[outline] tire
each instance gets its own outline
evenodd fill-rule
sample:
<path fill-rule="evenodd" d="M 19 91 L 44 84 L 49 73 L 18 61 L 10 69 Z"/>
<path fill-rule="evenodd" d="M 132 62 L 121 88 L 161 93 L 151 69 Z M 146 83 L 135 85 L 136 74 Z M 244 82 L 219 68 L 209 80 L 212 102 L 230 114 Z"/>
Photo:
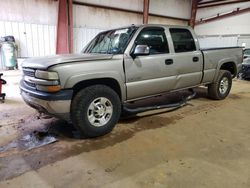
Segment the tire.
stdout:
<path fill-rule="evenodd" d="M 221 100 L 226 98 L 228 95 L 231 89 L 232 85 L 232 77 L 230 72 L 225 70 L 221 70 L 220 69 L 219 74 L 215 83 L 209 84 L 208 89 L 208 94 L 209 98 L 217 100 Z"/>
<path fill-rule="evenodd" d="M 121 111 L 121 104 L 120 99 L 117 93 L 109 87 L 104 85 L 94 85 L 85 88 L 79 91 L 75 96 L 71 104 L 71 118 L 74 125 L 77 129 L 81 131 L 82 135 L 83 136 L 88 138 L 92 137 L 96 137 L 104 135 L 112 131 L 112 130 L 118 121 L 120 117 Z"/>

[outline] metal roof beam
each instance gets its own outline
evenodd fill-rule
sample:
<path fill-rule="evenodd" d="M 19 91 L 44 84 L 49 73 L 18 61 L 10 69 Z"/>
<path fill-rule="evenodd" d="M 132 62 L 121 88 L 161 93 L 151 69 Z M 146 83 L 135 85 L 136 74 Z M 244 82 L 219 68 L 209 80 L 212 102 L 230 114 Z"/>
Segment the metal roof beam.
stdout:
<path fill-rule="evenodd" d="M 212 0 L 210 1 L 204 1 L 206 2 L 199 1 L 198 5 L 204 5 L 208 4 L 221 2 L 224 1 L 229 1 L 227 0 Z"/>
<path fill-rule="evenodd" d="M 56 54 L 61 54 L 72 53 L 73 49 L 73 23 L 72 4 L 73 4 L 72 0 L 59 0 L 58 13 L 57 27 L 56 46 Z"/>
<path fill-rule="evenodd" d="M 198 21 L 196 21 L 195 25 L 197 25 L 207 23 L 209 22 L 218 20 L 226 18 L 240 14 L 245 13 L 250 11 L 250 7 L 243 9 L 236 8 L 238 9 L 236 10 L 231 11 L 233 12 L 222 14 L 223 15 L 217 14 L 217 16 L 210 18 L 205 19 L 201 19 Z"/>
<path fill-rule="evenodd" d="M 134 10 L 121 8 L 108 6 L 89 3 L 82 2 L 75 0 L 73 0 L 73 4 L 78 5 L 87 6 L 89 7 L 100 8 L 108 10 L 120 11 L 122 12 L 138 14 L 143 15 L 143 12 L 142 11 L 138 11 Z M 161 17 L 162 18 L 173 19 L 183 21 L 189 21 L 189 19 L 184 18 L 180 18 L 176 17 L 163 15 L 151 13 L 149 13 L 149 16 Z"/>
<path fill-rule="evenodd" d="M 193 29 L 195 25 L 195 23 L 197 10 L 198 0 L 192 0 L 192 6 L 191 13 L 191 17 L 189 21 L 189 24 Z"/>
<path fill-rule="evenodd" d="M 242 0 L 228 1 L 222 0 L 226 2 L 216 3 L 215 2 L 211 4 L 206 4 L 204 6 L 204 3 L 206 3 L 205 1 L 203 4 L 203 6 L 201 6 L 202 4 L 200 3 L 199 2 L 198 8 L 206 8 L 210 7 L 219 6 L 231 4 L 240 3 L 246 2 L 250 2 L 250 0 Z"/>
<path fill-rule="evenodd" d="M 149 10 L 149 8 L 150 0 L 144 0 L 143 11 L 143 24 L 148 24 Z"/>

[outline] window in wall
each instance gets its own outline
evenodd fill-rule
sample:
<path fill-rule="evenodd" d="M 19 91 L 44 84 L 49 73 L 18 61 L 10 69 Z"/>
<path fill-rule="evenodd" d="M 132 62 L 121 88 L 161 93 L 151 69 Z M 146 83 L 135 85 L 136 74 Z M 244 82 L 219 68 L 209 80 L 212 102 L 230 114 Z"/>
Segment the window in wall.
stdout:
<path fill-rule="evenodd" d="M 150 53 L 151 55 L 156 54 L 169 53 L 168 43 L 167 40 L 164 29 L 159 27 L 148 27 L 150 28 L 145 28 L 141 31 L 136 40 L 136 44 L 139 45 L 148 45 L 150 49 Z"/>
<path fill-rule="evenodd" d="M 195 51 L 196 49 L 194 40 L 192 35 L 190 31 L 186 29 L 178 28 L 172 28 L 171 27 L 170 32 L 173 42 L 174 48 L 176 53 L 185 52 Z"/>

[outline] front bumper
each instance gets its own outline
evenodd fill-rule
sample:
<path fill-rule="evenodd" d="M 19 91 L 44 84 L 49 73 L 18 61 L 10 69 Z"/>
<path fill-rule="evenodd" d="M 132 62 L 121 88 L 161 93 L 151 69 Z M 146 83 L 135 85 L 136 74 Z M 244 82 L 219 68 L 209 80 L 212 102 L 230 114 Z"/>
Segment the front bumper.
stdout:
<path fill-rule="evenodd" d="M 242 64 L 242 70 L 241 68 L 242 77 L 245 78 L 250 78 L 250 64 Z"/>
<path fill-rule="evenodd" d="M 22 81 L 21 81 L 20 85 L 21 95 L 24 101 L 30 106 L 40 112 L 47 114 L 67 120 L 70 120 L 70 109 L 71 101 L 73 93 L 73 90 L 62 90 L 58 92 L 54 93 L 50 93 L 38 91 L 37 90 L 27 89 L 24 85 Z"/>

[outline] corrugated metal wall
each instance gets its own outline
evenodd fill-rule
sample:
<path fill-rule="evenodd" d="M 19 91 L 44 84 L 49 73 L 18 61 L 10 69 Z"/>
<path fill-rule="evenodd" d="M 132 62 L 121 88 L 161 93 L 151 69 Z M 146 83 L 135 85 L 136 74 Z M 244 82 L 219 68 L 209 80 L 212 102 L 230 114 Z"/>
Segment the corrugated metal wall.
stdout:
<path fill-rule="evenodd" d="M 250 33 L 250 22 L 249 20 L 250 16 L 250 12 L 244 12 L 246 13 L 236 15 L 229 17 L 202 24 L 198 25 L 195 26 L 195 32 L 199 35 L 205 35 L 209 36 L 214 35 L 249 35 Z M 220 6 L 216 6 L 198 9 L 197 11 L 196 18 L 198 20 L 206 18 L 216 17 L 218 13 L 222 15 L 223 14 L 228 13 L 234 10 L 234 11 L 238 8 L 242 9 L 250 7 L 250 2 L 242 2 L 240 3 L 236 3 Z"/>
<path fill-rule="evenodd" d="M 250 35 L 248 36 L 239 36 L 238 39 L 238 46 L 241 46 L 245 45 L 246 48 L 250 48 Z"/>
<path fill-rule="evenodd" d="M 0 37 L 11 35 L 15 37 L 18 48 L 18 57 L 34 57 L 51 55 L 55 55 L 56 41 L 56 25 L 33 24 L 23 23 L 18 22 L 0 21 Z M 96 28 L 82 27 L 74 27 L 74 53 L 79 53 L 84 47 L 88 43 L 100 32 L 104 31 L 105 29 Z"/>
<path fill-rule="evenodd" d="M 56 43 L 56 25 L 33 24 L 5 21 L 0 21 L 0 37 L 11 35 L 15 37 L 18 48 L 18 57 L 34 57 L 51 55 L 55 55 Z M 105 30 L 105 29 L 85 27 L 74 27 L 74 48 L 73 53 L 79 53 L 83 49 L 85 45 L 91 41 L 98 33 Z"/>
<path fill-rule="evenodd" d="M 17 45 L 18 45 L 18 57 L 33 57 L 40 56 L 51 55 L 55 54 L 56 30 L 56 25 L 34 24 L 17 22 L 5 21 L 0 21 L 0 36 L 12 35 L 15 37 Z"/>
<path fill-rule="evenodd" d="M 18 57 L 35 57 L 55 54 L 56 38 L 56 27 L 58 7 L 58 1 L 50 0 L 11 0 L 9 1 L 0 1 L 0 6 L 2 9 L 0 12 L 0 36 L 13 35 L 17 41 L 18 47 Z M 85 6 L 73 5 L 74 25 L 74 53 L 79 53 L 86 44 L 98 33 L 104 30 L 116 27 L 120 27 L 126 25 L 142 23 L 142 15 L 118 11 L 108 10 L 100 8 L 96 8 Z M 161 11 L 160 12 L 171 16 L 174 11 L 175 15 L 181 18 L 187 18 L 190 16 L 189 9 L 191 5 L 189 0 L 178 0 L 178 4 L 176 0 L 169 0 L 166 2 L 163 0 L 159 0 L 152 2 L 150 11 L 155 12 Z M 133 10 L 142 11 L 143 7 L 143 0 L 112 0 L 108 1 L 90 0 L 79 0 L 79 1 L 130 9 Z M 175 20 L 149 16 L 149 23 L 161 23 L 168 24 L 187 25 L 186 21 Z M 172 7 L 171 10 L 166 11 L 168 7 Z M 166 8 L 158 7 L 161 5 Z M 175 11 L 180 9 L 184 11 Z"/>
<path fill-rule="evenodd" d="M 223 35 L 221 36 L 198 36 L 199 41 L 201 49 L 202 48 L 206 48 L 223 47 L 227 47 L 242 46 L 242 45 L 244 42 L 246 46 L 245 47 L 249 48 L 250 46 L 250 36 L 242 36 L 238 35 L 230 36 Z"/>
<path fill-rule="evenodd" d="M 13 35 L 16 39 L 18 47 L 18 57 L 33 57 L 51 55 L 55 55 L 56 35 L 56 25 L 33 24 L 23 23 L 18 22 L 0 21 L 0 36 Z M 222 47 L 238 46 L 242 46 L 242 43 L 245 43 L 248 48 L 250 47 L 250 36 L 199 36 L 199 40 L 201 48 Z M 105 29 L 98 28 L 82 27 L 74 27 L 74 53 L 79 53 L 90 40 L 91 40 L 100 32 L 104 31 Z"/>
<path fill-rule="evenodd" d="M 104 30 L 104 29 L 93 28 L 81 27 L 74 27 L 74 42 L 74 47 L 73 52 L 76 53 L 80 53 L 83 48 L 100 32 Z"/>
<path fill-rule="evenodd" d="M 201 48 L 205 48 L 220 47 L 224 47 L 237 46 L 237 36 L 224 37 L 220 36 L 216 37 L 217 36 L 213 36 L 209 37 L 199 37 L 199 41 L 200 45 Z"/>

